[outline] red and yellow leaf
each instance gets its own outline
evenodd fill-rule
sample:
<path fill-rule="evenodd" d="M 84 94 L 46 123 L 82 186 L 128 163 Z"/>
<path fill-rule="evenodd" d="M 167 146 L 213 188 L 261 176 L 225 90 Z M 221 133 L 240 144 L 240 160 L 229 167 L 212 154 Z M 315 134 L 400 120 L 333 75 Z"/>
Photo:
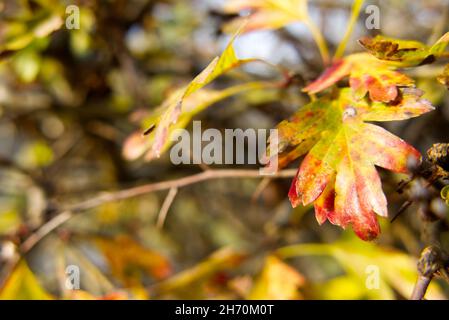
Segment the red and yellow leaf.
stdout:
<path fill-rule="evenodd" d="M 337 61 L 331 66 L 316 80 L 303 89 L 303 91 L 313 94 L 321 91 L 333 85 L 348 75 L 349 77 L 350 86 L 357 98 L 362 98 L 368 93 L 372 101 L 391 102 L 397 98 L 400 87 L 406 87 L 413 86 L 414 81 L 407 76 L 394 70 L 396 68 L 366 53 L 358 53 L 347 56 L 343 59 Z"/>
<path fill-rule="evenodd" d="M 402 173 L 407 173 L 407 163 L 412 160 L 419 162 L 421 158 L 419 152 L 402 140 L 378 126 L 364 122 L 367 121 L 388 121 L 408 119 L 433 110 L 429 102 L 420 98 L 420 92 L 409 89 L 400 89 L 401 101 L 388 104 L 371 101 L 367 98 L 359 100 L 353 97 L 351 89 L 347 88 L 341 90 L 334 100 L 319 99 L 300 109 L 289 121 L 283 121 L 278 125 L 279 135 L 279 163 L 283 165 L 295 158 L 308 152 L 301 165 L 297 175 L 292 184 L 289 195 L 292 206 L 314 204 L 316 216 L 319 224 L 327 220 L 344 228 L 351 224 L 357 236 L 365 240 L 372 240 L 381 232 L 375 214 L 385 217 L 388 213 L 386 198 L 382 190 L 381 182 L 375 166 L 379 166 L 392 171 Z"/>

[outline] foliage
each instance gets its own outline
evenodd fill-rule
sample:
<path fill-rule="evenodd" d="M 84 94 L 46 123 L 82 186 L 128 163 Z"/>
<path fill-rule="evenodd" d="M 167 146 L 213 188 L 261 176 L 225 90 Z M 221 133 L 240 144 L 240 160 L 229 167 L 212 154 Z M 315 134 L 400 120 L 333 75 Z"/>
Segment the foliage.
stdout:
<path fill-rule="evenodd" d="M 36 0 L 6 0 L 0 3 L 0 220 L 0 299 L 409 299 L 418 276 L 417 257 L 423 247 L 435 242 L 441 251 L 447 250 L 448 201 L 448 143 L 436 143 L 424 157 L 420 154 L 436 142 L 446 142 L 449 122 L 445 87 L 449 87 L 449 66 L 444 66 L 449 38 L 442 8 L 448 5 L 442 0 L 408 6 L 408 2 L 394 1 L 379 2 L 384 19 L 381 32 L 366 31 L 363 0 L 324 3 L 304 0 L 227 0 L 217 7 L 215 1 L 151 0 L 110 0 L 107 6 L 98 1 Z M 174 165 L 166 158 L 175 129 L 189 129 L 191 120 L 200 118 L 205 128 L 278 128 L 279 141 L 269 147 L 268 157 L 278 156 L 280 173 L 262 180 L 254 166 L 234 167 Z M 435 272 L 426 299 L 448 298 L 449 289 L 439 276 L 445 272 Z M 73 264 L 81 269 L 80 290 L 68 289 L 66 267 Z M 70 30 L 66 25 L 68 4 L 79 8 L 81 28 Z M 423 11 L 433 24 L 419 18 Z"/>

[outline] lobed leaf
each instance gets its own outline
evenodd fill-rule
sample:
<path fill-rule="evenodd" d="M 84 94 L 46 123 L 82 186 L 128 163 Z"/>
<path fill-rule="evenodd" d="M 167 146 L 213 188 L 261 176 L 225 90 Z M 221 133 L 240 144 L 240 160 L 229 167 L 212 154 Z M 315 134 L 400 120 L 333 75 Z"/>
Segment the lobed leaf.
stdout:
<path fill-rule="evenodd" d="M 300 109 L 290 120 L 281 122 L 278 126 L 279 134 L 279 163 L 282 165 L 308 152 L 302 163 L 288 195 L 293 206 L 314 204 L 316 217 L 320 224 L 327 220 L 344 228 L 351 224 L 357 236 L 365 240 L 373 240 L 381 231 L 375 215 L 387 216 L 387 201 L 381 187 L 381 182 L 375 166 L 379 166 L 392 171 L 402 173 L 407 173 L 407 163 L 412 159 L 419 163 L 421 159 L 419 152 L 402 140 L 378 126 L 364 122 L 367 121 L 391 121 L 411 118 L 433 110 L 429 102 L 420 98 L 417 92 L 401 89 L 399 93 L 403 99 L 398 103 L 386 104 L 365 99 L 357 100 L 348 87 L 339 91 L 338 96 L 334 100 L 319 99 Z"/>
<path fill-rule="evenodd" d="M 356 53 L 335 62 L 316 80 L 302 90 L 311 94 L 319 92 L 335 84 L 348 75 L 349 77 L 350 86 L 357 98 L 362 98 L 368 93 L 372 101 L 389 102 L 395 100 L 398 96 L 398 88 L 403 87 L 411 87 L 415 83 L 412 79 L 405 75 L 394 70 L 395 67 L 377 59 L 369 54 L 365 53 Z"/>

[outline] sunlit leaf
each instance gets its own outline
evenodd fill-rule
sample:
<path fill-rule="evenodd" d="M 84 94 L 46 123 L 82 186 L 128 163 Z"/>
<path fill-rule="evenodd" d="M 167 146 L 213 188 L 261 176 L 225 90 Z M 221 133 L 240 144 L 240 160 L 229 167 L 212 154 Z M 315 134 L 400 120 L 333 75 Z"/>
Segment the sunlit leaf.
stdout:
<path fill-rule="evenodd" d="M 69 299 L 72 300 L 127 300 L 129 299 L 129 295 L 127 293 L 123 292 L 116 292 L 101 296 L 98 297 L 93 295 L 86 291 L 82 290 L 72 290 L 70 293 Z"/>
<path fill-rule="evenodd" d="M 335 62 L 316 80 L 303 89 L 303 91 L 313 94 L 321 91 L 333 85 L 345 77 L 349 76 L 350 85 L 354 93 L 357 98 L 363 98 L 368 92 L 371 100 L 376 101 L 389 102 L 396 99 L 399 91 L 399 87 L 408 87 L 413 86 L 414 81 L 407 76 L 394 70 L 396 68 L 381 61 L 366 53 L 356 53 Z"/>
<path fill-rule="evenodd" d="M 28 20 L 22 21 L 18 21 L 8 24 L 5 31 L 6 35 L 4 40 L 0 45 L 0 57 L 6 56 L 16 51 L 24 48 L 31 44 L 34 40 L 43 38 L 62 27 L 63 21 L 61 16 L 50 11 L 45 10 Z"/>
<path fill-rule="evenodd" d="M 298 299 L 301 297 L 298 290 L 304 283 L 304 278 L 299 272 L 275 256 L 268 256 L 265 260 L 264 266 L 261 273 L 258 277 L 247 299 L 264 300 L 277 300 Z"/>
<path fill-rule="evenodd" d="M 305 20 L 308 18 L 307 13 L 307 0 L 228 0 L 224 6 L 224 12 L 232 14 L 237 14 L 243 11 L 250 11 L 249 18 L 243 17 L 235 19 L 224 27 L 226 32 L 233 32 L 246 21 L 243 32 L 247 32 L 255 30 L 268 29 L 277 29 L 292 23 Z"/>
<path fill-rule="evenodd" d="M 24 260 L 21 260 L 7 280 L 4 286 L 0 290 L 0 299 L 5 300 L 46 300 L 53 299 L 51 295 L 45 291 L 45 290 L 40 284 L 38 280 L 29 268 L 27 264 Z"/>
<path fill-rule="evenodd" d="M 420 42 L 411 40 L 402 40 L 390 38 L 379 35 L 373 38 L 366 37 L 361 39 L 360 40 L 361 45 L 377 58 L 394 62 L 397 66 L 404 67 L 408 67 L 420 65 L 433 62 L 435 59 L 443 54 L 449 42 L 449 33 L 445 33 L 433 46 L 427 46 Z"/>
<path fill-rule="evenodd" d="M 449 89 L 449 65 L 446 65 L 441 75 L 438 76 L 437 79 L 440 83 L 444 85 Z"/>
<path fill-rule="evenodd" d="M 134 159 L 140 157 L 144 152 L 146 160 L 151 160 L 160 156 L 171 145 L 170 138 L 174 130 L 180 128 L 184 128 L 190 121 L 194 115 L 211 105 L 230 96 L 246 91 L 263 88 L 271 87 L 275 87 L 274 83 L 258 82 L 252 82 L 235 86 L 221 90 L 199 90 L 221 75 L 243 64 L 254 61 L 254 59 L 238 59 L 233 48 L 234 36 L 220 57 L 216 57 L 210 64 L 185 87 L 176 91 L 144 121 L 149 127 L 146 132 L 148 137 L 140 138 L 135 133 L 126 141 L 123 151 L 124 156 L 129 159 Z"/>
<path fill-rule="evenodd" d="M 290 201 L 294 207 L 300 204 L 307 205 L 314 202 L 316 218 L 321 225 L 327 220 L 344 228 L 351 225 L 357 235 L 364 240 L 372 240 L 381 232 L 375 214 L 385 217 L 388 215 L 386 198 L 382 190 L 381 182 L 375 166 L 379 166 L 395 172 L 406 173 L 408 161 L 421 162 L 421 157 L 419 152 L 399 138 L 378 126 L 364 122 L 367 121 L 391 121 L 411 118 L 433 110 L 429 102 L 420 98 L 420 93 L 409 89 L 401 91 L 402 101 L 398 104 L 371 103 L 368 99 L 355 100 L 350 89 L 346 88 L 341 90 L 334 99 L 319 99 L 303 107 L 288 121 L 283 121 L 278 125 L 279 135 L 279 162 L 283 164 L 308 152 L 292 184 L 289 194 Z"/>
<path fill-rule="evenodd" d="M 143 136 L 140 130 L 133 133 L 126 140 L 123 147 L 123 154 L 126 159 L 133 160 L 138 158 L 145 154 L 146 160 L 151 160 L 163 153 L 174 143 L 170 139 L 170 135 L 177 129 L 185 128 L 190 122 L 194 116 L 215 103 L 226 98 L 240 93 L 258 89 L 273 87 L 273 83 L 257 82 L 251 82 L 249 83 L 233 86 L 222 90 L 204 89 L 195 92 L 183 99 L 182 106 L 182 111 L 177 117 L 176 121 L 165 127 L 164 132 L 153 130 L 147 135 Z M 143 119 L 143 123 L 149 126 L 155 125 L 168 111 L 166 103 Z M 179 97 L 180 91 L 178 90 L 169 97 L 167 101 L 174 101 Z M 158 127 L 164 124 L 159 122 Z M 159 144 L 155 147 L 158 140 Z"/>
<path fill-rule="evenodd" d="M 346 272 L 350 276 L 354 279 L 358 279 L 358 286 L 360 290 L 364 292 L 364 297 L 372 299 L 395 299 L 396 292 L 402 297 L 407 299 L 411 296 L 417 277 L 417 263 L 416 259 L 409 255 L 400 251 L 390 248 L 383 247 L 377 244 L 365 243 L 361 243 L 347 239 L 327 244 L 303 244 L 295 245 L 283 248 L 279 251 L 282 257 L 291 257 L 307 255 L 326 255 L 331 256 L 336 259 Z M 444 299 L 444 296 L 440 288 L 436 283 L 432 282 L 426 295 L 426 299 Z"/>
<path fill-rule="evenodd" d="M 219 271 L 232 268 L 241 263 L 245 255 L 228 247 L 226 247 L 213 252 L 210 256 L 191 268 L 181 272 L 162 282 L 157 285 L 157 290 L 160 292 L 167 292 L 184 288 L 187 288 L 194 283 L 208 278 Z"/>

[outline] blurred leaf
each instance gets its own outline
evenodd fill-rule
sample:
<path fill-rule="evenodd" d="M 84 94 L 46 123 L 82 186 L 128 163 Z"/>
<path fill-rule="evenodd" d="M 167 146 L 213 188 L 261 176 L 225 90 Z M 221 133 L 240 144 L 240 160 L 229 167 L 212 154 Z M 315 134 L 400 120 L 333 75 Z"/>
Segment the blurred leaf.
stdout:
<path fill-rule="evenodd" d="M 15 51 L 20 50 L 28 46 L 36 39 L 43 38 L 62 27 L 63 22 L 62 17 L 47 10 L 44 10 L 30 19 L 23 21 L 18 20 L 14 22 L 9 23 L 6 28 L 6 38 L 2 44 L 0 44 L 0 57 L 7 55 Z"/>
<path fill-rule="evenodd" d="M 129 298 L 128 294 L 124 292 L 116 292 L 112 293 L 102 296 L 98 297 L 93 295 L 86 291 L 80 290 L 72 290 L 70 293 L 69 299 L 72 300 L 128 300 Z"/>
<path fill-rule="evenodd" d="M 38 280 L 29 268 L 25 260 L 21 260 L 7 280 L 3 288 L 0 289 L 0 300 L 49 300 L 54 298 L 44 290 L 45 289 L 40 285 Z"/>
<path fill-rule="evenodd" d="M 365 298 L 366 287 L 362 286 L 359 278 L 350 275 L 346 275 L 333 278 L 323 284 L 319 284 L 314 286 L 314 291 L 316 295 L 319 299 L 330 300 L 350 300 L 361 299 Z"/>
<path fill-rule="evenodd" d="M 232 268 L 239 264 L 243 260 L 244 256 L 243 254 L 228 247 L 217 250 L 207 258 L 191 268 L 181 272 L 166 280 L 156 285 L 157 292 L 167 292 L 179 289 L 188 288 L 195 282 L 209 278 L 218 271 Z"/>
<path fill-rule="evenodd" d="M 286 247 L 279 250 L 279 254 L 284 258 L 296 256 L 309 255 L 328 255 L 335 258 L 349 275 L 358 279 L 360 288 L 364 291 L 367 296 L 372 299 L 395 299 L 395 291 L 405 298 L 410 297 L 418 275 L 417 268 L 417 260 L 407 254 L 394 249 L 379 246 L 378 244 L 368 243 L 362 243 L 353 238 L 348 238 L 352 240 L 344 240 L 328 244 L 302 244 Z M 426 299 L 445 299 L 439 286 L 434 282 L 432 282 L 426 295 Z M 378 283 L 379 287 L 370 287 L 368 284 L 371 276 L 373 280 L 379 275 Z"/>
<path fill-rule="evenodd" d="M 49 147 L 45 141 L 41 140 L 31 143 L 27 144 L 21 148 L 17 156 L 18 157 L 17 161 L 25 167 L 30 168 L 43 167 L 49 165 L 53 160 L 53 150 Z"/>
<path fill-rule="evenodd" d="M 147 274 L 157 279 L 162 279 L 167 277 L 172 272 L 170 263 L 164 256 L 159 253 L 142 246 L 126 235 L 120 235 L 112 239 L 102 238 L 96 238 L 95 242 L 108 260 L 112 275 L 118 278 L 125 286 L 130 288 L 141 285 L 143 276 Z"/>
<path fill-rule="evenodd" d="M 444 69 L 442 74 L 437 77 L 437 79 L 440 83 L 444 85 L 449 89 L 449 65 L 446 65 Z"/>
<path fill-rule="evenodd" d="M 27 82 L 31 82 L 35 80 L 39 72 L 41 62 L 41 58 L 37 52 L 33 50 L 24 50 L 15 56 L 13 60 L 13 66 L 16 72 L 19 76 L 22 81 Z"/>
<path fill-rule="evenodd" d="M 260 300 L 277 300 L 298 299 L 301 297 L 297 289 L 304 284 L 304 278 L 299 272 L 275 256 L 268 256 L 265 260 L 264 266 L 261 273 L 257 279 L 247 299 Z"/>
<path fill-rule="evenodd" d="M 277 29 L 298 21 L 304 21 L 308 19 L 307 6 L 307 0 L 229 0 L 225 2 L 224 8 L 224 12 L 230 14 L 237 14 L 243 11 L 249 10 L 250 12 L 249 18 L 243 17 L 235 19 L 226 25 L 224 28 L 226 32 L 235 32 L 244 22 L 248 21 L 244 26 L 243 32 L 247 32 L 264 29 Z"/>
<path fill-rule="evenodd" d="M 20 226 L 21 222 L 20 216 L 19 215 L 16 211 L 10 210 L 8 211 L 0 212 L 0 234 L 4 234 L 8 233 L 13 232 Z"/>
<path fill-rule="evenodd" d="M 445 186 L 441 191 L 441 195 L 442 199 L 446 201 L 446 205 L 447 203 L 449 206 L 449 185 Z"/>

